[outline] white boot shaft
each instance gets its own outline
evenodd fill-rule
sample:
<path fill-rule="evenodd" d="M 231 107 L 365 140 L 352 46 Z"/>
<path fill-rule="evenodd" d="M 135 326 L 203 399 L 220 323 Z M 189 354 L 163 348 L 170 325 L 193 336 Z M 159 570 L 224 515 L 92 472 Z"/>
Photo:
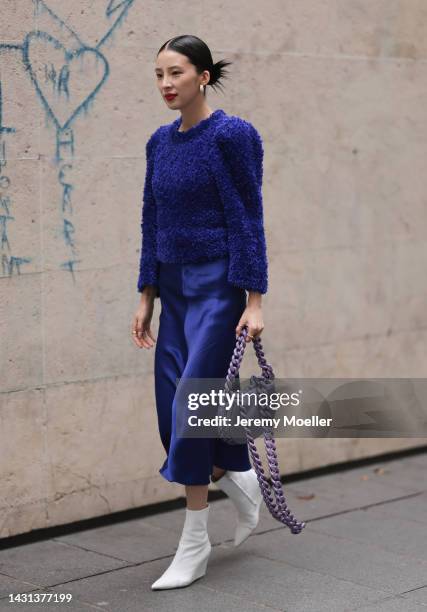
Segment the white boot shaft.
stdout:
<path fill-rule="evenodd" d="M 219 480 L 213 482 L 220 489 L 227 494 L 235 506 L 238 514 L 238 521 L 235 533 L 234 545 L 238 546 L 247 539 L 259 522 L 259 513 L 263 497 L 259 485 L 255 470 L 252 468 L 249 470 L 242 472 L 228 470 Z"/>

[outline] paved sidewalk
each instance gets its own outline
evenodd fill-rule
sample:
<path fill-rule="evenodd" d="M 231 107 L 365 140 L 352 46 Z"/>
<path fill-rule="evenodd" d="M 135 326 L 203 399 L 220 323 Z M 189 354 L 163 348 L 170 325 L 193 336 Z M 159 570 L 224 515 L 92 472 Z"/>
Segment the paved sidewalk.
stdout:
<path fill-rule="evenodd" d="M 231 502 L 225 498 L 210 501 L 209 532 L 213 547 L 206 576 L 185 588 L 152 592 L 150 586 L 164 571 L 173 557 L 182 528 L 185 508 L 49 539 L 0 551 L 0 610 L 60 610 L 132 612 L 191 611 L 217 612 L 223 610 L 253 612 L 281 611 L 294 612 L 340 612 L 357 610 L 362 612 L 427 612 L 427 454 L 419 454 L 286 484 L 284 488 L 290 508 L 298 520 L 308 521 L 302 534 L 295 535 L 271 517 L 263 503 L 261 520 L 254 534 L 236 550 L 232 546 L 235 514 Z M 31 592 L 72 593 L 72 603 L 9 603 L 7 595 L 11 593 Z"/>

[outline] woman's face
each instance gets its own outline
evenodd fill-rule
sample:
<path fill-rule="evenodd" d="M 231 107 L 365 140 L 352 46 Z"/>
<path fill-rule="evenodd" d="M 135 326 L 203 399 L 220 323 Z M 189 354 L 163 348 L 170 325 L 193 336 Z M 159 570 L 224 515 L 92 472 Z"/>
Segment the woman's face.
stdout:
<path fill-rule="evenodd" d="M 173 109 L 178 109 L 184 107 L 189 103 L 193 101 L 196 96 L 203 96 L 203 92 L 200 89 L 200 84 L 206 84 L 209 80 L 209 71 L 204 71 L 201 75 L 197 74 L 195 66 L 189 60 L 186 56 L 175 51 L 165 49 L 157 56 L 155 70 L 158 88 L 163 98 L 168 106 Z M 174 97 L 166 98 L 170 94 L 175 94 Z"/>

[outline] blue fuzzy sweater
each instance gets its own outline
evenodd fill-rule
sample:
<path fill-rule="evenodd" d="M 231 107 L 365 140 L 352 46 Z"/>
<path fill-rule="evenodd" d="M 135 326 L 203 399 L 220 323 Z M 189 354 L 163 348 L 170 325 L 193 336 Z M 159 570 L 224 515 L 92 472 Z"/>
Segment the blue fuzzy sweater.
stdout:
<path fill-rule="evenodd" d="M 170 124 L 160 126 L 150 137 L 146 146 L 147 167 L 144 185 L 141 228 L 142 232 L 142 243 L 137 291 L 142 292 L 146 284 L 157 286 L 157 298 L 159 295 L 158 280 L 159 262 L 187 263 L 209 261 L 229 255 L 228 282 L 243 289 L 266 293 L 268 284 L 268 268 L 266 244 L 263 222 L 262 189 L 263 165 L 263 149 L 261 137 L 251 123 L 218 109 L 209 116 L 182 133 L 178 131 L 182 120 L 181 116 Z"/>

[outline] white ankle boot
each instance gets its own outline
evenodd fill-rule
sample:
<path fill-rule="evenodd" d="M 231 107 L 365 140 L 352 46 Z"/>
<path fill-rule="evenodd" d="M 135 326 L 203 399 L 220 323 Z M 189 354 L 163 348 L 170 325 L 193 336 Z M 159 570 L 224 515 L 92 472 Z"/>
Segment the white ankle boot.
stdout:
<path fill-rule="evenodd" d="M 173 560 L 170 565 L 160 578 L 151 585 L 151 590 L 176 588 L 189 585 L 195 580 L 205 575 L 207 564 L 211 550 L 211 544 L 208 536 L 207 527 L 207 523 L 210 505 L 208 503 L 207 507 L 200 510 L 191 510 L 186 507 L 186 515 L 182 533 L 176 553 Z"/>
<path fill-rule="evenodd" d="M 259 513 L 263 497 L 259 485 L 255 470 L 252 468 L 243 472 L 227 470 L 223 476 L 217 480 L 213 481 L 216 486 L 228 495 L 236 507 L 238 515 L 238 522 L 235 533 L 234 546 L 238 546 L 246 540 L 258 524 L 259 520 Z"/>

